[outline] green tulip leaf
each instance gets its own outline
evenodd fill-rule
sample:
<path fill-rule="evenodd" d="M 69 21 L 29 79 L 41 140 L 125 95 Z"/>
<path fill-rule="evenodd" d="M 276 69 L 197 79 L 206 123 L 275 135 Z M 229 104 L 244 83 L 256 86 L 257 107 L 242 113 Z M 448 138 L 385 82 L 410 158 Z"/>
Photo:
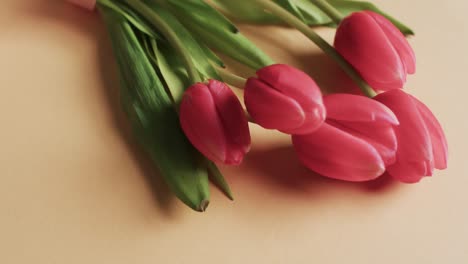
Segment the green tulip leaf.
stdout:
<path fill-rule="evenodd" d="M 147 38 L 146 42 L 148 42 L 147 51 L 153 59 L 155 65 L 163 79 L 174 100 L 176 105 L 180 103 L 184 89 L 184 87 L 187 87 L 189 81 L 187 73 L 184 69 L 182 62 L 178 58 L 175 50 L 167 45 L 161 44 L 159 47 L 154 39 Z M 209 179 L 231 200 L 233 200 L 233 196 L 230 187 L 222 174 L 214 163 L 204 158 L 202 154 L 199 152 L 200 160 L 205 159 L 209 172 Z"/>
<path fill-rule="evenodd" d="M 200 160 L 197 152 L 188 141 L 180 128 L 178 116 L 172 101 L 144 49 L 149 45 L 144 45 L 135 28 L 122 16 L 111 9 L 98 5 L 110 34 L 113 50 L 118 64 L 121 81 L 121 99 L 122 105 L 130 120 L 134 133 L 143 147 L 157 166 L 170 188 L 180 200 L 195 210 L 204 212 L 209 202 L 209 183 L 206 165 Z"/>
<path fill-rule="evenodd" d="M 202 0 L 188 0 L 184 1 L 176 0 L 165 0 L 172 12 L 178 17 L 180 21 L 199 41 L 205 45 L 229 56 L 255 69 L 261 68 L 265 66 L 273 64 L 273 60 L 266 55 L 262 50 L 258 48 L 242 34 L 238 30 L 227 18 L 211 6 L 207 4 Z"/>
<path fill-rule="evenodd" d="M 354 12 L 359 11 L 368 10 L 382 15 L 394 24 L 403 34 L 408 35 L 414 35 L 414 31 L 410 28 L 398 20 L 394 18 L 378 8 L 377 6 L 369 2 L 360 1 L 338 0 L 329 0 L 329 2 L 343 14 L 348 15 Z"/>
<path fill-rule="evenodd" d="M 182 98 L 183 93 L 186 88 L 190 86 L 190 81 L 187 73 L 182 62 L 178 59 L 177 52 L 169 46 L 162 43 L 160 45 L 153 39 L 147 38 L 146 43 L 148 56 L 153 58 L 154 67 L 162 78 L 166 86 L 168 91 L 172 98 L 175 106 L 179 104 Z"/>
<path fill-rule="evenodd" d="M 280 20 L 272 15 L 264 11 L 250 0 L 239 0 L 235 1 L 229 0 L 210 0 L 214 5 L 227 15 L 242 22 L 253 24 L 281 24 Z M 334 27 L 336 26 L 331 19 L 316 6 L 313 4 L 313 0 L 274 0 L 280 5 L 296 16 L 301 19 L 310 26 L 327 26 Z M 414 35 L 414 33 L 409 27 L 386 13 L 370 2 L 345 0 L 329 0 L 327 1 L 345 16 L 357 11 L 369 10 L 381 14 L 391 21 L 400 31 L 406 35 Z M 289 2 L 286 6 L 285 2 Z"/>
<path fill-rule="evenodd" d="M 218 168 L 213 162 L 209 161 L 206 162 L 208 162 L 209 176 L 210 179 L 214 184 L 216 186 L 221 190 L 226 197 L 233 201 L 234 199 L 232 192 L 229 185 L 224 177 Z"/>
<path fill-rule="evenodd" d="M 99 0 L 99 5 L 104 6 L 112 10 L 122 16 L 131 24 L 140 31 L 144 33 L 153 38 L 160 40 L 161 36 L 145 21 L 129 8 L 129 7 L 122 3 L 117 4 L 110 0 Z"/>
<path fill-rule="evenodd" d="M 239 20 L 243 22 L 255 24 L 275 24 L 279 22 L 277 18 L 263 11 L 254 1 L 248 0 L 239 0 L 235 1 L 229 0 L 211 0 L 210 2 L 217 8 L 230 17 Z"/>
<path fill-rule="evenodd" d="M 154 40 L 150 40 L 152 47 L 150 51 L 155 54 L 155 61 L 158 69 L 165 82 L 172 94 L 177 106 L 181 100 L 183 89 L 187 86 L 188 78 L 186 71 L 183 69 L 183 65 L 177 58 L 175 51 L 166 45 L 162 45 L 158 48 Z M 204 158 L 202 154 L 199 152 L 200 159 L 205 159 L 209 172 L 209 179 L 231 200 L 233 200 L 233 196 L 230 187 L 222 174 L 214 163 Z"/>
<path fill-rule="evenodd" d="M 173 31 L 177 34 L 179 38 L 191 55 L 194 63 L 201 74 L 206 78 L 219 78 L 217 71 L 215 70 L 207 57 L 206 50 L 202 48 L 195 38 L 193 36 L 175 16 L 165 9 L 160 5 L 156 3 L 151 2 L 148 6 L 170 26 Z"/>

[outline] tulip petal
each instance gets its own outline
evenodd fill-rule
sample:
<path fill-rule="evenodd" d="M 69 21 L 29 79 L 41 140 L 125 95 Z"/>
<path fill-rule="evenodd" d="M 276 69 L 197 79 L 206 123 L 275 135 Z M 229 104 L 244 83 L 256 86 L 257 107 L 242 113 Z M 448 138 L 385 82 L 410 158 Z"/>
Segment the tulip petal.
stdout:
<path fill-rule="evenodd" d="M 403 91 L 398 89 L 396 89 L 377 95 L 374 99 L 388 106 L 395 114 L 399 118 L 400 125 L 395 127 L 395 131 L 398 139 L 398 151 L 397 155 L 399 160 L 404 160 L 410 162 L 417 162 L 425 160 L 433 160 L 433 153 L 430 135 L 429 134 L 425 123 L 412 97 Z"/>
<path fill-rule="evenodd" d="M 435 168 L 434 164 L 434 160 L 426 160 L 425 162 L 426 172 L 425 176 L 432 176 L 433 174 L 434 168 Z"/>
<path fill-rule="evenodd" d="M 306 134 L 311 133 L 317 129 L 325 120 L 326 112 L 323 102 L 321 92 L 315 82 L 305 73 L 293 67 L 282 64 L 275 64 L 261 69 L 257 72 L 258 78 L 251 78 L 246 82 L 244 97 L 247 109 L 257 124 L 265 128 L 278 130 L 290 134 Z"/>
<path fill-rule="evenodd" d="M 241 163 L 244 156 L 250 149 L 251 140 L 250 135 L 247 118 L 241 105 L 238 99 L 231 89 L 224 83 L 215 80 L 210 80 L 208 86 L 210 92 L 215 104 L 217 112 L 222 122 L 224 129 L 224 134 L 226 139 L 227 145 L 226 158 L 225 163 L 227 164 L 236 165 Z"/>
<path fill-rule="evenodd" d="M 361 139 L 351 135 L 325 123 L 318 130 L 311 134 L 307 135 L 293 135 L 292 138 L 294 147 L 302 163 L 310 169 L 324 176 L 336 179 L 355 182 L 372 180 L 384 173 L 385 169 L 384 163 L 377 151 L 368 143 Z"/>
<path fill-rule="evenodd" d="M 205 84 L 199 83 L 190 87 L 184 94 L 184 96 L 180 106 L 180 117 L 181 125 L 187 137 L 194 146 L 211 161 L 224 163 L 226 160 L 226 153 L 227 145 L 224 134 L 224 128 L 216 109 L 215 103 L 209 90 Z"/>
<path fill-rule="evenodd" d="M 305 120 L 305 114 L 301 106 L 296 101 L 274 89 L 265 83 L 255 78 L 249 78 L 245 87 L 244 98 L 247 109 L 250 114 L 257 124 L 268 129 L 275 129 L 287 131 L 289 129 L 294 129 L 302 126 Z"/>
<path fill-rule="evenodd" d="M 322 124 L 325 119 L 326 110 L 323 106 L 322 94 L 319 87 L 311 77 L 299 69 L 283 64 L 277 64 L 265 67 L 257 71 L 258 79 L 269 85 L 270 87 L 291 98 L 297 102 L 301 107 L 302 111 L 305 115 L 305 119 L 303 125 L 297 128 L 291 127 L 288 129 L 277 129 L 283 132 L 293 134 L 307 134 L 312 132 L 318 128 Z"/>
<path fill-rule="evenodd" d="M 318 104 L 312 112 L 307 115 L 303 125 L 300 127 L 295 129 L 281 130 L 280 131 L 284 133 L 291 134 L 308 134 L 312 133 L 320 127 L 324 122 L 326 118 L 326 110 L 323 104 Z"/>
<path fill-rule="evenodd" d="M 397 145 L 397 140 L 395 132 L 393 126 L 389 125 L 372 123 L 352 122 L 338 122 L 331 120 L 327 120 L 327 123 L 333 126 L 354 136 L 362 139 L 372 145 L 378 152 L 381 156 L 386 166 L 393 164 L 396 160 Z"/>
<path fill-rule="evenodd" d="M 410 95 L 414 101 L 427 127 L 431 139 L 434 159 L 434 164 L 435 168 L 442 170 L 447 168 L 448 152 L 448 145 L 445 134 L 439 122 L 430 109 L 423 103 L 416 98 Z"/>
<path fill-rule="evenodd" d="M 350 63 L 355 67 L 366 81 L 375 89 L 384 91 L 397 88 L 402 88 L 406 80 L 406 70 L 399 55 L 386 35 L 374 18 L 364 12 L 356 12 L 343 20 L 337 30 L 334 44 L 338 52 Z"/>
<path fill-rule="evenodd" d="M 324 104 L 327 110 L 327 119 L 339 120 L 342 121 L 365 122 L 372 122 L 385 123 L 397 125 L 398 124 L 398 120 L 394 113 L 386 106 L 384 104 L 363 96 L 348 94 L 333 94 L 324 96 Z"/>
<path fill-rule="evenodd" d="M 313 79 L 306 73 L 296 68 L 283 64 L 275 64 L 261 69 L 257 71 L 257 75 L 260 80 L 268 84 L 273 88 L 295 99 L 301 106 L 306 107 L 310 105 L 310 102 L 314 102 L 317 104 L 322 104 L 322 95 L 320 89 Z M 315 109 L 313 106 L 311 110 Z"/>
<path fill-rule="evenodd" d="M 427 172 L 427 162 L 423 161 L 419 162 L 401 162 L 397 161 L 396 163 L 387 167 L 387 170 L 390 175 L 395 178 L 402 182 L 407 183 L 416 183 L 420 181 L 425 175 L 429 176 Z"/>
<path fill-rule="evenodd" d="M 406 68 L 408 74 L 414 74 L 416 70 L 416 59 L 414 51 L 401 31 L 396 27 L 387 19 L 381 15 L 371 11 L 364 11 L 369 15 L 374 18 L 377 23 L 379 24 L 391 43 L 398 53 Z"/>

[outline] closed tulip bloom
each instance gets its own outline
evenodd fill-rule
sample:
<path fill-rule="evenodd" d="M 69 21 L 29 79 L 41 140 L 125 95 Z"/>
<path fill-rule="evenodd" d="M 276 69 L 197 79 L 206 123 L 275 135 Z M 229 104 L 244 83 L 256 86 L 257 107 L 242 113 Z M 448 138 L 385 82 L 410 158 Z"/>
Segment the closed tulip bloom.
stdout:
<path fill-rule="evenodd" d="M 248 80 L 245 86 L 244 100 L 248 111 L 256 123 L 265 128 L 270 129 L 276 129 L 285 133 L 292 134 L 306 134 L 315 131 L 324 121 L 326 113 L 323 103 L 321 91 L 315 82 L 305 73 L 293 67 L 282 64 L 276 64 L 260 69 L 257 73 L 257 78 L 253 77 Z"/>
<path fill-rule="evenodd" d="M 249 151 L 250 147 L 251 141 L 247 118 L 239 101 L 230 88 L 224 83 L 214 80 L 210 80 L 208 84 L 198 83 L 188 88 L 184 94 L 180 107 L 180 120 L 182 128 L 188 138 L 192 144 L 194 146 L 211 161 L 231 165 L 237 165 L 241 163 L 245 154 Z"/>
<path fill-rule="evenodd" d="M 68 2 L 70 2 L 76 5 L 90 10 L 94 10 L 96 4 L 96 0 L 68 0 Z"/>
<path fill-rule="evenodd" d="M 354 182 L 369 181 L 381 176 L 385 171 L 386 166 L 395 162 L 395 156 L 397 148 L 397 141 L 393 126 L 398 124 L 398 120 L 389 108 L 382 104 L 366 97 L 347 94 L 333 94 L 324 97 L 324 101 L 327 111 L 327 118 L 324 124 L 316 131 L 307 135 L 292 135 L 293 145 L 302 163 L 310 169 L 324 176 L 336 179 Z"/>
<path fill-rule="evenodd" d="M 384 17 L 376 13 L 369 11 L 362 11 L 356 12 L 345 18 L 338 27 L 334 44 L 337 50 L 349 63 L 353 65 L 362 76 L 374 89 L 383 91 L 394 89 L 402 88 L 406 82 L 407 74 L 414 74 L 416 61 L 414 51 L 403 34 L 388 20 Z"/>
<path fill-rule="evenodd" d="M 400 125 L 395 128 L 398 141 L 398 147 L 395 163 L 387 167 L 389 174 L 401 181 L 407 183 L 415 183 L 420 181 L 423 177 L 433 175 L 434 168 L 441 170 L 447 168 L 448 146 L 444 132 L 439 122 L 427 106 L 414 97 L 400 90 L 393 90 L 377 95 L 375 99 L 389 107 L 393 111 L 400 121 Z"/>

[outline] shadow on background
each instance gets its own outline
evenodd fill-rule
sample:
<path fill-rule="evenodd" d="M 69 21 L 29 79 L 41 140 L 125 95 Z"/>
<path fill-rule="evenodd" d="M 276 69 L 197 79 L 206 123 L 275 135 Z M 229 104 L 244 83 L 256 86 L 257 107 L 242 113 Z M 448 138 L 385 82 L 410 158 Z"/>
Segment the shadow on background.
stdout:
<path fill-rule="evenodd" d="M 339 188 L 353 189 L 360 192 L 368 193 L 389 191 L 400 185 L 388 175 L 386 174 L 373 181 L 358 183 L 346 182 L 327 178 L 307 169 L 301 164 L 296 155 L 292 146 L 283 146 L 270 149 L 253 149 L 249 154 L 243 165 L 243 169 L 247 171 L 255 171 L 254 178 L 247 180 L 260 181 L 274 189 L 278 189 L 288 193 L 296 193 L 306 195 L 313 195 L 318 192 L 331 188 Z"/>
<path fill-rule="evenodd" d="M 62 0 L 37 0 L 35 3 L 28 6 L 26 12 L 31 15 L 40 20 L 54 20 L 69 28 L 70 31 L 75 31 L 80 34 L 83 34 L 96 41 L 97 49 L 96 59 L 101 78 L 103 97 L 113 117 L 113 124 L 115 129 L 125 143 L 128 150 L 144 176 L 151 189 L 158 206 L 162 212 L 169 216 L 173 214 L 173 203 L 175 198 L 164 181 L 164 180 L 148 156 L 140 147 L 136 141 L 131 131 L 129 122 L 122 110 L 119 99 L 119 83 L 116 64 L 113 56 L 111 43 L 104 25 L 96 12 L 88 12 L 72 5 Z"/>

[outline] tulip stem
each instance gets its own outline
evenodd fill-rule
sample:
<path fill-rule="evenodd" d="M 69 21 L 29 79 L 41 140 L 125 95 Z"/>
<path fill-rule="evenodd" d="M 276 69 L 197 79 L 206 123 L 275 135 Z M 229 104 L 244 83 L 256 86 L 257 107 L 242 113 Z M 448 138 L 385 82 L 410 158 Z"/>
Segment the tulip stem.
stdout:
<path fill-rule="evenodd" d="M 180 56 L 183 62 L 188 73 L 191 83 L 203 82 L 202 81 L 201 77 L 194 63 L 190 54 L 184 46 L 184 45 L 177 35 L 167 23 L 155 12 L 142 1 L 138 0 L 125 0 L 126 3 L 136 11 L 142 15 L 148 22 L 158 29 Z"/>
<path fill-rule="evenodd" d="M 343 19 L 343 17 L 341 13 L 333 6 L 326 0 L 312 0 L 313 3 L 322 11 L 328 16 L 338 25 L 340 24 Z"/>
<path fill-rule="evenodd" d="M 305 35 L 329 56 L 337 62 L 338 64 L 359 87 L 365 95 L 372 98 L 377 94 L 363 79 L 359 73 L 355 70 L 353 66 L 346 61 L 333 47 L 307 25 L 298 18 L 277 4 L 270 0 L 255 0 L 257 4 L 261 6 L 267 11 L 284 21 L 284 22 L 297 29 Z"/>
<path fill-rule="evenodd" d="M 219 74 L 223 81 L 235 87 L 243 89 L 247 80 L 246 79 L 242 77 L 232 73 L 225 69 L 221 68 L 217 68 Z"/>

